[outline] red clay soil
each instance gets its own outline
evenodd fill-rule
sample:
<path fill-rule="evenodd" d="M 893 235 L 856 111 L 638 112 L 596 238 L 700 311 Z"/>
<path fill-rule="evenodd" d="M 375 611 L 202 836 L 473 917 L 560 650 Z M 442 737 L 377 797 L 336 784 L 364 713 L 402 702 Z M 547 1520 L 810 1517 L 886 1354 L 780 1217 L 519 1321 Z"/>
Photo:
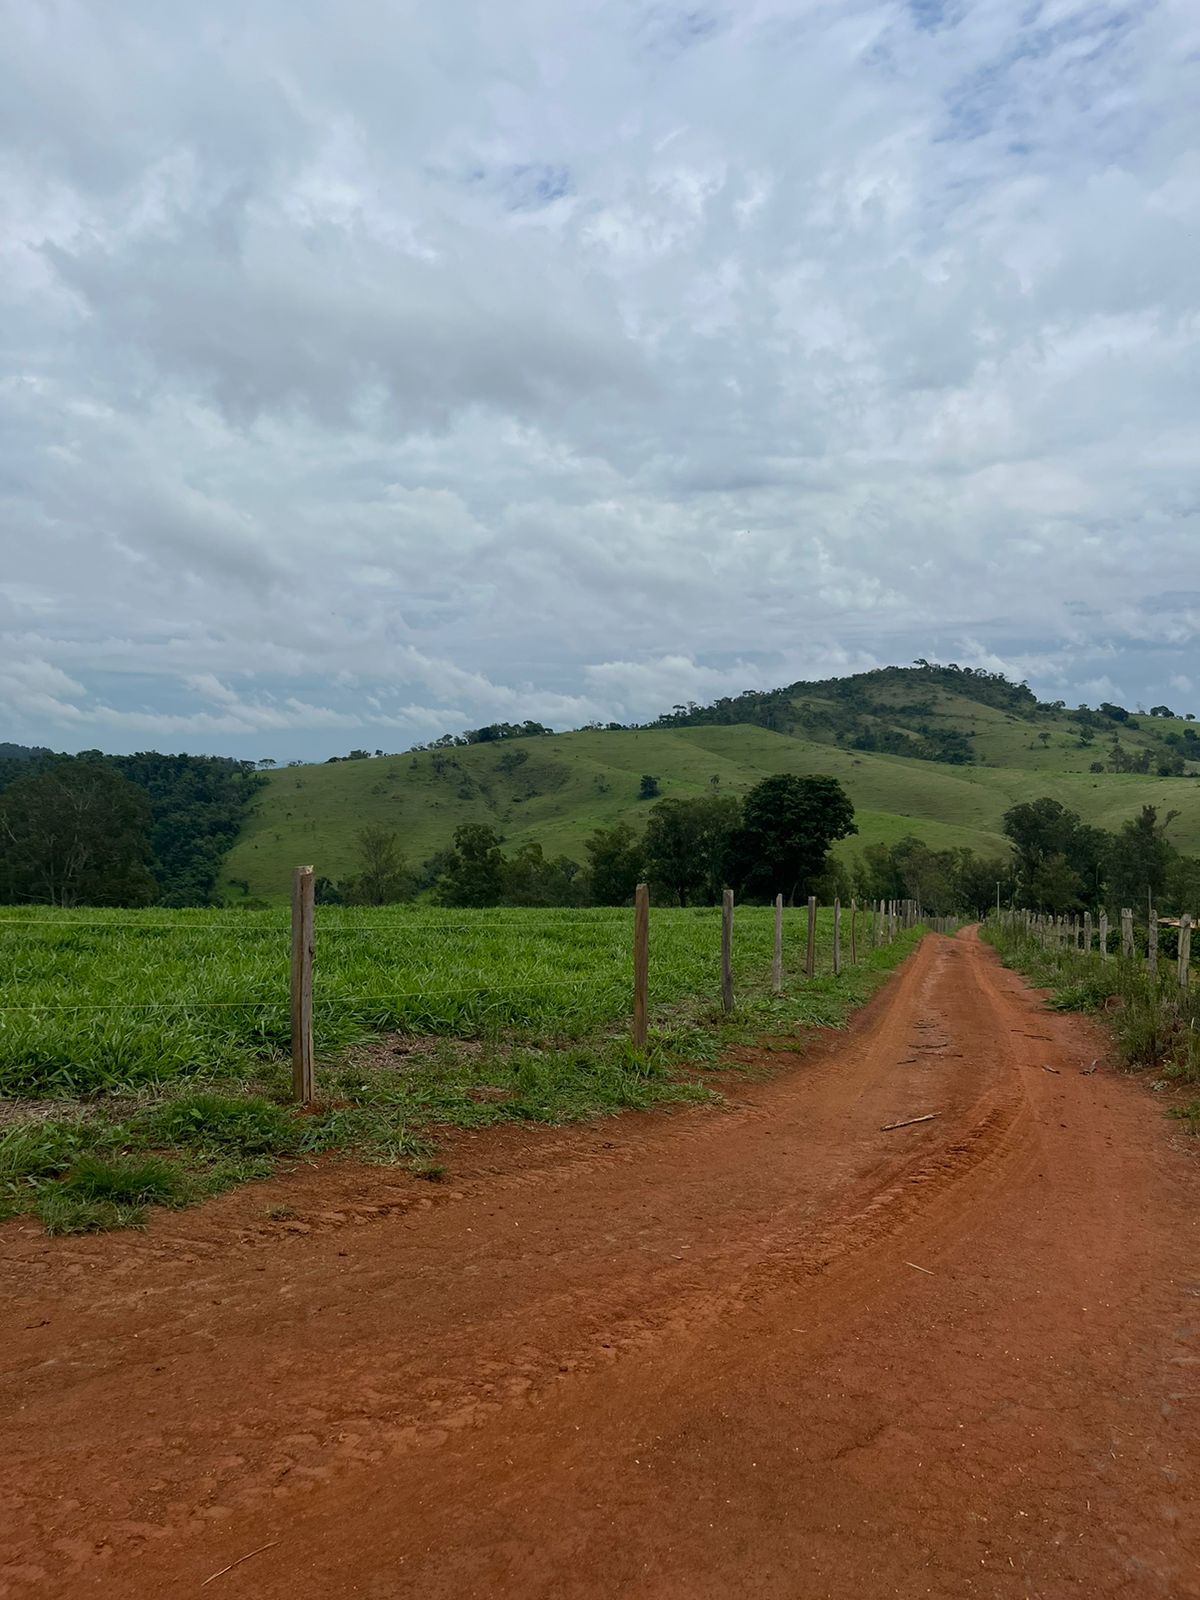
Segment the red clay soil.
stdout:
<path fill-rule="evenodd" d="M 230 1196 L 197 1212 L 160 1216 L 145 1234 L 53 1241 L 15 1225 L 0 1233 L 5 1268 L 0 1596 L 141 1597 L 515 1597 L 796 1600 L 906 1597 L 1200 1597 L 1200 1171 L 1144 1090 L 1106 1068 L 1084 1074 L 1104 1041 L 1081 1020 L 1055 1016 L 973 936 L 929 939 L 852 1026 L 767 1082 L 736 1084 L 729 1106 L 626 1118 L 575 1131 L 504 1130 L 453 1139 L 445 1185 L 335 1165 Z M 929 1112 L 937 1119 L 884 1133 L 881 1125 Z M 286 1202 L 299 1220 L 268 1220 L 265 1208 Z"/>

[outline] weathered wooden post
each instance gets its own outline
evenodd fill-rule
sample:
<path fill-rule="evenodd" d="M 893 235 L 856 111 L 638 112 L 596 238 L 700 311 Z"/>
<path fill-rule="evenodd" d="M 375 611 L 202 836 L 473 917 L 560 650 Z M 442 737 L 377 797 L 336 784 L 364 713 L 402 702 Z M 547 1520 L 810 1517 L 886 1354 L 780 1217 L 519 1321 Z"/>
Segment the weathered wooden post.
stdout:
<path fill-rule="evenodd" d="M 1084 913 L 1083 924 L 1084 953 L 1090 956 L 1092 947 L 1093 930 L 1092 916 L 1090 910 Z"/>
<path fill-rule="evenodd" d="M 721 941 L 721 995 L 723 1011 L 727 1014 L 733 1011 L 734 1001 L 732 970 L 732 952 L 734 897 L 732 889 L 726 888 L 723 892 Z"/>
<path fill-rule="evenodd" d="M 835 977 L 840 975 L 841 969 L 841 949 L 840 945 L 841 933 L 841 908 L 840 897 L 835 897 L 833 911 L 833 973 Z"/>
<path fill-rule="evenodd" d="M 646 883 L 636 885 L 634 912 L 633 972 L 633 1013 L 632 1042 L 634 1049 L 641 1051 L 646 1048 L 648 1036 L 648 973 L 649 951 L 649 892 Z"/>
<path fill-rule="evenodd" d="M 1180 918 L 1179 935 L 1178 976 L 1180 986 L 1186 993 L 1190 982 L 1190 955 L 1192 920 L 1189 913 L 1183 913 Z"/>
<path fill-rule="evenodd" d="M 292 915 L 292 944 L 290 978 L 290 1005 L 293 1100 L 303 1105 L 311 1104 L 315 1099 L 313 1009 L 313 965 L 315 942 L 314 917 L 314 868 L 310 865 L 295 868 L 293 884 Z"/>
<path fill-rule="evenodd" d="M 783 982 L 782 948 L 783 944 L 783 897 L 781 892 L 775 896 L 774 911 L 774 936 L 772 970 L 772 991 L 778 995 L 782 990 Z"/>
<path fill-rule="evenodd" d="M 807 933 L 805 971 L 808 978 L 814 978 L 815 972 L 816 920 L 817 902 L 815 897 L 809 896 L 807 903 Z"/>
<path fill-rule="evenodd" d="M 857 951 L 857 899 L 852 896 L 851 907 L 851 965 L 857 965 L 858 958 Z"/>
<path fill-rule="evenodd" d="M 1109 925 L 1106 909 L 1102 909 L 1099 914 L 1098 938 L 1100 955 L 1103 962 L 1108 960 L 1108 947 Z"/>
<path fill-rule="evenodd" d="M 1122 954 L 1125 959 L 1132 959 L 1134 954 L 1133 916 L 1131 908 L 1122 908 L 1121 913 L 1121 924 Z"/>
<path fill-rule="evenodd" d="M 1147 968 L 1149 976 L 1152 982 L 1156 982 L 1158 975 L 1158 947 L 1159 931 L 1157 914 L 1152 906 L 1148 913 L 1147 944 Z"/>

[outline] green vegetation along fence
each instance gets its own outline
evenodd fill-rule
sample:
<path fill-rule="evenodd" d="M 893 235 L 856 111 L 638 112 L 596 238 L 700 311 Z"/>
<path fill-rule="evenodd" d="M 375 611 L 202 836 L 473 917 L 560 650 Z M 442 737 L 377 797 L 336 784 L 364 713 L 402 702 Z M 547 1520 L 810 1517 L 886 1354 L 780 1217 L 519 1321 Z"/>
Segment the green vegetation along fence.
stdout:
<path fill-rule="evenodd" d="M 195 1076 L 255 1077 L 255 1063 L 292 1057 L 294 1098 L 308 1102 L 315 1096 L 314 1063 L 364 1040 L 389 1034 L 575 1042 L 633 1024 L 633 1048 L 644 1048 L 648 1018 L 665 1019 L 685 1000 L 711 993 L 729 1010 L 738 995 L 782 988 L 784 973 L 834 973 L 919 920 L 914 901 L 828 909 L 755 906 L 651 909 L 643 894 L 638 910 L 443 910 L 311 908 L 311 873 L 298 872 L 292 932 L 279 912 L 19 910 L 0 915 L 0 1094 L 10 1098 L 85 1095 Z"/>
<path fill-rule="evenodd" d="M 1139 917 L 1126 907 L 1111 924 L 1105 910 L 1080 916 L 1045 916 L 1022 910 L 992 911 L 985 926 L 985 935 L 1008 964 L 1021 970 L 1039 987 L 1049 991 L 1049 1004 L 1057 1009 L 1100 1013 L 1113 1035 L 1121 1058 L 1128 1066 L 1156 1068 L 1164 1078 L 1193 1083 L 1200 1078 L 1200 996 L 1191 974 L 1192 915 L 1161 917 L 1150 907 Z"/>

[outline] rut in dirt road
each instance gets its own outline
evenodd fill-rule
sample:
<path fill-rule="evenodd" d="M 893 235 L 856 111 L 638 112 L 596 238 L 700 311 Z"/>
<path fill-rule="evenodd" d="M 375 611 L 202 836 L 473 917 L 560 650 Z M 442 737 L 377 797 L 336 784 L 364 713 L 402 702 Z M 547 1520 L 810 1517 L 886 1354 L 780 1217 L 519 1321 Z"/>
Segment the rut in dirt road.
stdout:
<path fill-rule="evenodd" d="M 497 1131 L 453 1140 L 450 1186 L 434 1195 L 388 1175 L 334 1167 L 276 1186 L 298 1213 L 288 1232 L 262 1225 L 263 1190 L 155 1222 L 146 1236 L 51 1241 L 10 1226 L 5 1232 L 2 1596 L 154 1597 L 198 1593 L 223 1597 L 643 1597 L 655 1600 L 873 1600 L 877 1597 L 1199 1597 L 1200 1174 L 1142 1088 L 1107 1071 L 1081 1074 L 1104 1044 L 1085 1022 L 1053 1015 L 971 935 L 928 939 L 850 1029 L 723 1108 L 629 1117 L 567 1132 Z M 932 1112 L 936 1119 L 883 1133 L 883 1125 Z"/>

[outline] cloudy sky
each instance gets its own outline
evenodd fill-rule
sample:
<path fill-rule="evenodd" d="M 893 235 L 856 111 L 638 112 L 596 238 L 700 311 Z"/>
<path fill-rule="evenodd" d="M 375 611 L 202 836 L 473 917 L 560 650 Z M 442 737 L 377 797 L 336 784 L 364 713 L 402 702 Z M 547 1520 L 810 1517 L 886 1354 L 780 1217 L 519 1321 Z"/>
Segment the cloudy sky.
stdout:
<path fill-rule="evenodd" d="M 437 0 L 208 0 L 204 7 L 0 0 L 0 737 L 67 747 L 187 749 L 284 758 L 407 744 L 482 721 L 533 717 L 557 726 L 648 717 L 676 702 L 924 656 L 1002 667 L 1051 697 L 1200 706 L 1200 151 L 1199 0 Z"/>

